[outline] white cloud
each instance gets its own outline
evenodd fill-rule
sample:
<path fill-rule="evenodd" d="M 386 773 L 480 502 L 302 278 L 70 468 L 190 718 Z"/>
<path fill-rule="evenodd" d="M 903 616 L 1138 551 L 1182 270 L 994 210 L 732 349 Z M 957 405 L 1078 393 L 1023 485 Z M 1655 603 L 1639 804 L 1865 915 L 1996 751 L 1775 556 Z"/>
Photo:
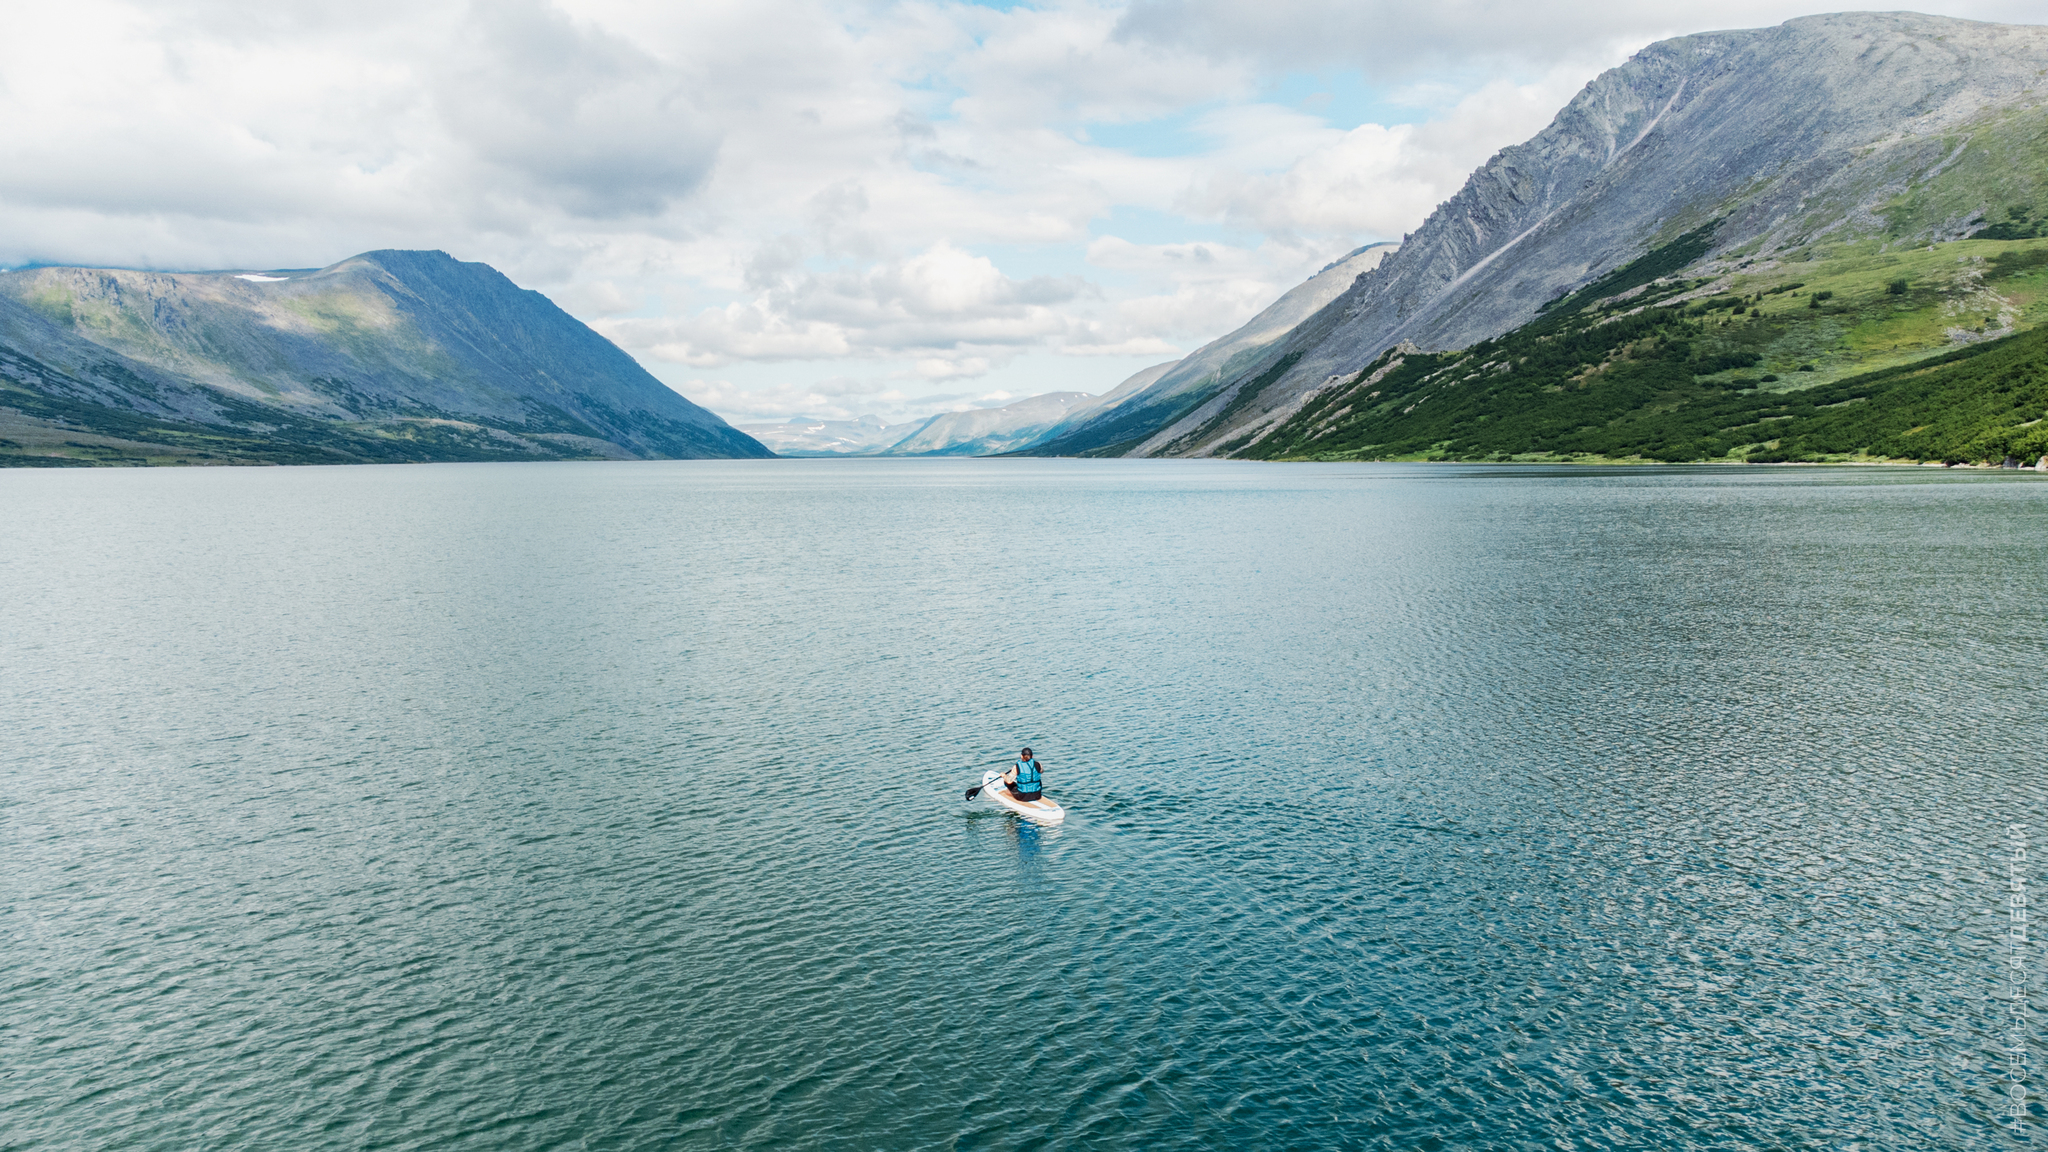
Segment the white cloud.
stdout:
<path fill-rule="evenodd" d="M 741 360 L 802 360 L 830 356 L 874 358 L 912 357 L 914 374 L 930 379 L 978 375 L 988 370 L 989 354 L 1087 333 L 1087 325 L 1059 308 L 1087 291 L 1080 277 L 1011 279 L 990 260 L 942 242 L 909 257 L 857 269 L 810 271 L 800 263 L 801 245 L 771 251 L 771 258 L 748 269 L 748 281 L 761 290 L 754 297 L 685 316 L 597 321 L 597 327 L 622 345 L 673 362 L 709 367 Z"/>
<path fill-rule="evenodd" d="M 914 363 L 913 369 L 918 376 L 928 380 L 940 380 L 954 378 L 972 378 L 984 375 L 990 367 L 989 359 L 982 357 L 964 357 L 956 359 L 933 356 L 920 359 Z"/>
<path fill-rule="evenodd" d="M 539 0 L 494 0 L 471 9 L 456 54 L 433 78 L 433 103 L 451 136 L 463 144 L 477 166 L 476 183 L 581 217 L 606 218 L 655 215 L 697 189 L 717 152 L 718 133 L 699 112 L 687 71 L 670 69 L 614 34 L 576 23 Z"/>
<path fill-rule="evenodd" d="M 1348 248 L 1410 230 L 1494 150 L 1530 136 L 1592 74 L 1660 34 L 1783 21 L 1812 7 L 1752 0 L 1527 5 L 1485 0 L 1426 5 L 1326 0 L 1060 0 L 1002 11 L 944 0 L 356 0 L 77 0 L 10 8 L 0 65 L 0 260 L 195 268 L 302 268 L 378 247 L 431 247 L 490 262 L 600 327 L 695 399 L 731 414 L 858 415 L 861 404 L 896 418 L 1003 395 L 1110 387 L 1121 373 L 1220 336 Z M 1286 73 L 1348 72 L 1409 124 L 1331 120 L 1342 100 L 1277 101 L 1268 93 Z M 2032 6 L 1988 0 L 1941 6 L 1955 15 L 2032 21 Z"/>
<path fill-rule="evenodd" d="M 1468 174 L 1504 145 L 1536 135 L 1586 81 L 1580 70 L 1561 68 L 1533 83 L 1493 80 L 1460 99 L 1436 118 L 1414 125 L 1365 124 L 1300 151 L 1292 164 L 1272 174 L 1243 168 L 1221 169 L 1185 194 L 1179 204 L 1191 215 L 1212 215 L 1266 235 L 1334 236 L 1351 234 L 1398 237 L 1461 187 Z"/>
<path fill-rule="evenodd" d="M 682 383 L 679 389 L 698 403 L 741 421 L 762 422 L 782 420 L 800 416 L 828 419 L 853 419 L 863 415 L 895 410 L 907 397 L 901 390 L 843 377 L 831 377 L 804 383 L 784 382 L 743 387 L 729 380 L 693 378 Z"/>

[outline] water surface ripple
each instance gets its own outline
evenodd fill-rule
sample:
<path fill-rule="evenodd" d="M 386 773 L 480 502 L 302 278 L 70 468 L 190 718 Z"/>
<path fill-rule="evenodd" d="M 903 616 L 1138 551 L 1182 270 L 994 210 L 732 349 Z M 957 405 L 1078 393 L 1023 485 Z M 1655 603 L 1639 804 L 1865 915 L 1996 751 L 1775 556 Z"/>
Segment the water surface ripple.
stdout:
<path fill-rule="evenodd" d="M 2015 1127 L 2002 1120 L 2007 825 L 2045 823 L 2048 486 L 2036 477 L 1871 469 L 1558 469 L 1048 461 L 773 462 L 0 473 L 0 1148 L 208 1148 L 1999 1148 L 2042 1141 L 2041 1105 Z M 977 763 L 1031 742 L 1072 818 L 1052 831 L 961 801 Z M 2043 954 L 2026 952 L 2037 1014 Z"/>

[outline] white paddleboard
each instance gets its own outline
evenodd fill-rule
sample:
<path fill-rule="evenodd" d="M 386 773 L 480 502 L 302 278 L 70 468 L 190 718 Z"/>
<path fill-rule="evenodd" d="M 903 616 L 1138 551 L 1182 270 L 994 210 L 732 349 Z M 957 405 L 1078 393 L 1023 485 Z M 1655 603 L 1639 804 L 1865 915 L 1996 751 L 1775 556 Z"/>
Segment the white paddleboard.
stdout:
<path fill-rule="evenodd" d="M 1019 815 L 1044 823 L 1058 823 L 1064 820 L 1065 813 L 1062 807 L 1046 798 L 1027 802 L 1016 799 L 1002 779 L 1002 773 L 989 771 L 983 777 L 981 795 Z"/>

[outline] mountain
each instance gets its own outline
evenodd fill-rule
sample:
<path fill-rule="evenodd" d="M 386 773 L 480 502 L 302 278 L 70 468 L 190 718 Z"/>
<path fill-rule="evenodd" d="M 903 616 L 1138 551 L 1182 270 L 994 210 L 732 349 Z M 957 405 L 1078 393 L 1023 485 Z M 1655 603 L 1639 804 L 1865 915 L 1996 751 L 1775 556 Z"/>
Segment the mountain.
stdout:
<path fill-rule="evenodd" d="M 740 429 L 786 456 L 966 456 L 999 454 L 1030 446 L 1076 416 L 1108 410 L 1154 382 L 1175 363 L 1169 362 L 1138 371 L 1101 397 L 1075 392 L 1057 392 L 1038 395 L 1000 408 L 941 413 L 924 419 L 889 425 L 871 414 L 849 422 L 798 417 L 784 423 L 740 425 Z"/>
<path fill-rule="evenodd" d="M 736 425 L 738 430 L 756 439 L 781 456 L 793 457 L 869 455 L 878 454 L 927 422 L 930 418 L 890 425 L 870 414 L 852 420 L 828 420 L 806 417 L 795 417 L 785 422 Z"/>
<path fill-rule="evenodd" d="M 1036 396 L 999 408 L 947 412 L 933 416 L 909 435 L 888 448 L 888 456 L 939 455 L 965 456 L 997 454 L 1035 442 L 1077 408 L 1092 409 L 1096 398 L 1081 392 L 1053 392 Z"/>
<path fill-rule="evenodd" d="M 1261 360 L 1262 353 L 1351 287 L 1359 278 L 1379 265 L 1398 246 L 1384 243 L 1361 247 L 1325 267 L 1230 334 L 1209 343 L 1182 360 L 1146 372 L 1157 374 L 1147 382 L 1133 387 L 1135 376 L 1104 397 L 1105 404 L 1072 413 L 1022 454 L 1055 455 L 1148 454 L 1137 449 L 1142 440 L 1177 415 L 1207 399 Z"/>
<path fill-rule="evenodd" d="M 1016 453 L 1042 443 L 1079 420 L 1092 419 L 1115 410 L 1156 383 L 1178 364 L 1168 362 L 1141 369 L 1099 397 L 1077 392 L 1057 392 L 1038 395 L 1000 408 L 941 413 L 889 448 L 888 455 L 991 455 Z"/>
<path fill-rule="evenodd" d="M 1652 306 L 1693 326 L 1654 333 L 1673 389 L 1746 380 L 1765 395 L 1850 379 L 2036 324 L 2029 242 L 2047 230 L 2035 206 L 2048 203 L 2048 28 L 1986 24 L 1906 13 L 1855 13 L 1801 18 L 1773 28 L 1700 34 L 1657 43 L 1593 81 L 1535 139 L 1500 152 L 1379 265 L 1280 338 L 1231 363 L 1211 387 L 1127 403 L 1117 419 L 1067 432 L 1038 450 L 1168 456 L 1324 454 L 1305 437 L 1314 407 L 1326 438 L 1339 423 L 1373 420 L 1354 450 L 1382 455 L 1543 456 L 1547 445 L 1424 430 L 1445 409 L 1390 410 L 1387 383 L 1428 363 L 1450 376 L 1443 354 L 1526 335 L 1513 359 L 1456 360 L 1464 394 L 1545 362 L 1529 341 L 1582 338 L 1587 361 L 1557 391 L 1495 396 L 1511 412 L 1459 403 L 1469 423 L 1510 418 L 1501 427 L 1552 427 L 1574 406 L 1591 404 L 1575 418 L 1643 422 L 1639 409 L 1588 400 L 1583 391 L 1624 380 L 1644 362 L 1571 325 L 1607 323 Z M 1653 409 L 1691 401 L 1645 385 L 1641 404 Z"/>
<path fill-rule="evenodd" d="M 660 383 L 627 354 L 538 294 L 523 290 L 485 264 L 460 262 L 441 252 L 376 251 L 317 270 L 189 273 L 50 267 L 0 273 L 0 410 L 0 463 L 351 462 L 510 459 L 767 457 L 768 449 Z"/>

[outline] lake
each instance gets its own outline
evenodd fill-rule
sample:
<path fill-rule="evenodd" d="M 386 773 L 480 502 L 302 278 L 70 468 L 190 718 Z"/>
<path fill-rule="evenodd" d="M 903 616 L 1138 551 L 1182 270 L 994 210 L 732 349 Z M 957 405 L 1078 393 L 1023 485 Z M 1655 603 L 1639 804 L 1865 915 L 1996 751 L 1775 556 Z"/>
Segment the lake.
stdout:
<path fill-rule="evenodd" d="M 2044 1141 L 2042 949 L 2012 936 L 2013 896 L 2039 895 L 2048 827 L 2048 481 L 2029 474 L 1898 468 L 1544 468 L 1141 461 L 851 460 L 0 473 L 0 1148 L 515 1148 L 2002 1148 Z M 1030 743 L 1069 819 L 1043 829 L 962 797 L 982 768 Z"/>

